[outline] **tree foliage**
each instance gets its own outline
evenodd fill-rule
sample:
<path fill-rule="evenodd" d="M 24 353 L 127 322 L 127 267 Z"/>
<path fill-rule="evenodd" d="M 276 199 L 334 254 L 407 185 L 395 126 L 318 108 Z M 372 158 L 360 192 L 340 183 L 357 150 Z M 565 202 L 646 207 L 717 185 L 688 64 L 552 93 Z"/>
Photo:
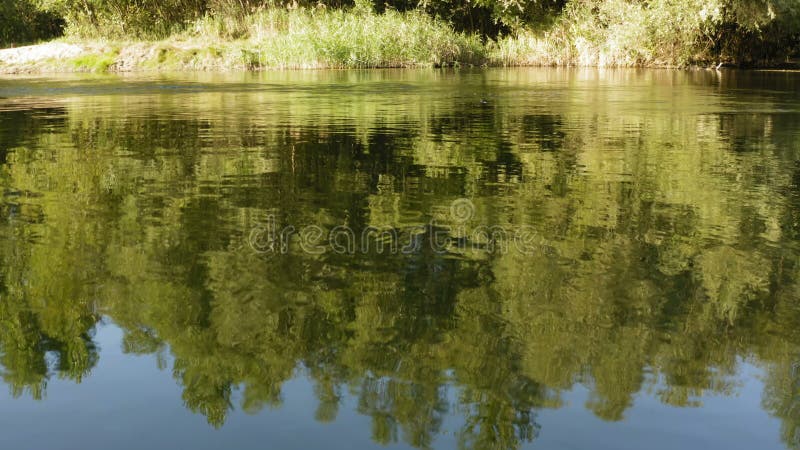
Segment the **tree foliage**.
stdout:
<path fill-rule="evenodd" d="M 6 46 L 50 38 L 60 35 L 64 24 L 60 16 L 40 10 L 29 0 L 0 0 L 0 46 Z"/>

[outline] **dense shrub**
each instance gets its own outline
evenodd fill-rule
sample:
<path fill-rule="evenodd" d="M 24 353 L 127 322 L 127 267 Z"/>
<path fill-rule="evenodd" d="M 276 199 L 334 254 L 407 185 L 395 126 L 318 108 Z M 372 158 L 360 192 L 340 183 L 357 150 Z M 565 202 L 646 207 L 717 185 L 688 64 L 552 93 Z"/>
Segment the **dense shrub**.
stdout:
<path fill-rule="evenodd" d="M 33 4 L 26 0 L 0 0 L 0 45 L 5 46 L 20 44 L 53 37 L 61 34 L 64 23 L 60 16 L 40 10 Z"/>
<path fill-rule="evenodd" d="M 318 1 L 298 0 L 32 0 L 37 2 L 40 9 L 57 13 L 65 19 L 71 32 L 83 36 L 126 37 L 147 38 L 162 37 L 184 29 L 192 22 L 206 15 L 240 18 L 266 7 L 299 7 L 317 5 L 324 5 L 335 8 L 354 5 L 351 0 L 324 0 Z"/>
<path fill-rule="evenodd" d="M 751 63 L 766 60 L 773 60 L 800 50 L 798 46 L 800 42 L 800 0 L 717 0 L 712 3 L 715 9 L 713 19 L 714 24 L 712 53 L 722 57 L 744 63 Z"/>
<path fill-rule="evenodd" d="M 237 18 L 265 8 L 288 7 L 340 9 L 361 3 L 378 12 L 389 10 L 406 11 L 421 9 L 430 15 L 448 21 L 455 29 L 463 31 L 474 31 L 486 36 L 495 36 L 499 33 L 526 27 L 539 26 L 552 22 L 567 0 L 362 0 L 357 1 L 351 0 L 33 0 L 38 2 L 41 9 L 56 12 L 65 18 L 73 32 L 83 35 L 132 35 L 138 37 L 165 35 L 185 26 L 189 22 L 205 15 L 225 16 Z"/>
<path fill-rule="evenodd" d="M 708 62 L 729 62 L 741 64 L 773 62 L 797 50 L 797 38 L 800 31 L 800 0 L 571 0 L 553 26 L 540 33 L 522 32 L 513 37 L 502 40 L 494 47 L 494 59 L 503 63 L 602 65 L 606 66 L 681 65 Z"/>
<path fill-rule="evenodd" d="M 400 20 L 417 21 L 433 17 L 449 29 L 479 36 L 492 52 L 496 61 L 512 64 L 571 64 L 627 66 L 657 64 L 682 65 L 700 62 L 764 63 L 777 61 L 800 50 L 800 0 L 0 0 L 0 43 L 5 44 L 35 40 L 57 34 L 65 22 L 69 34 L 85 37 L 152 39 L 203 28 L 234 40 L 252 36 L 252 21 L 263 19 L 265 11 L 347 11 L 351 14 L 410 12 Z M 347 16 L 341 14 L 342 26 L 349 25 Z M 374 32 L 364 29 L 362 38 Z M 336 25 L 327 31 L 336 35 Z"/>
<path fill-rule="evenodd" d="M 140 38 L 145 37 L 163 36 L 180 29 L 190 21 L 199 17 L 205 9 L 206 0 L 36 0 L 40 9 L 61 15 L 65 20 L 71 32 L 78 35 L 113 37 L 124 36 Z"/>

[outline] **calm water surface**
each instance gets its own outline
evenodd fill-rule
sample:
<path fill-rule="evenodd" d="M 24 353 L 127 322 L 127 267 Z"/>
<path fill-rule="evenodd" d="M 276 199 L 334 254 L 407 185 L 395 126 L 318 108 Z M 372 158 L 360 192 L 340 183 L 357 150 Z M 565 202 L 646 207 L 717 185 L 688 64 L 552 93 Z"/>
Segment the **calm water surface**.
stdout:
<path fill-rule="evenodd" d="M 0 79 L 0 447 L 9 449 L 432 448 L 670 449 L 674 448 L 765 449 L 800 448 L 800 74 L 763 72 L 527 70 L 291 72 L 255 74 Z"/>

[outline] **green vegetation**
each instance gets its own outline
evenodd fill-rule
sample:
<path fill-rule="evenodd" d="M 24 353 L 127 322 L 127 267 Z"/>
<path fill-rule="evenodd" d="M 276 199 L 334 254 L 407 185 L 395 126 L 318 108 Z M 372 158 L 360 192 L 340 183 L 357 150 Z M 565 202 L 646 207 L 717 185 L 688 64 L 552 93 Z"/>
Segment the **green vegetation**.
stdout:
<path fill-rule="evenodd" d="M 524 32 L 498 42 L 498 58 L 509 64 L 560 65 L 567 64 L 610 66 L 683 65 L 708 61 L 753 65 L 779 62 L 800 49 L 800 3 L 796 0 L 661 0 L 643 2 L 632 0 L 586 0 L 569 3 L 551 28 L 541 33 Z"/>
<path fill-rule="evenodd" d="M 32 41 L 53 36 L 66 24 L 65 32 L 72 41 L 92 43 L 111 41 L 134 47 L 135 51 L 119 53 L 116 63 L 107 65 L 111 70 L 162 69 L 202 69 L 316 67 L 384 67 L 476 65 L 685 66 L 695 64 L 779 65 L 800 51 L 800 0 L 477 0 L 357 0 L 284 1 L 276 0 L 22 0 L 1 0 L 0 11 L 0 43 Z M 179 54 L 167 57 L 169 65 L 143 64 L 142 42 L 149 43 L 148 49 L 174 47 Z M 203 52 L 210 45 L 220 52 Z"/>
<path fill-rule="evenodd" d="M 443 22 L 435 20 L 418 11 L 400 13 L 392 10 L 380 15 L 367 11 L 269 9 L 233 20 L 229 18 L 209 17 L 197 21 L 192 29 L 180 36 L 184 42 L 210 39 L 217 44 L 219 58 L 228 61 L 240 60 L 240 64 L 248 68 L 325 67 L 343 68 L 425 66 L 437 66 L 458 63 L 479 64 L 485 59 L 484 48 L 477 36 L 455 32 Z"/>
<path fill-rule="evenodd" d="M 605 420 L 621 420 L 639 392 L 652 391 L 666 404 L 695 407 L 702 393 L 736 394 L 736 374 L 742 358 L 766 370 L 764 408 L 782 420 L 785 443 L 800 449 L 797 356 L 800 352 L 800 248 L 796 78 L 768 77 L 770 91 L 723 90 L 730 80 L 705 71 L 688 73 L 611 71 L 556 79 L 582 88 L 543 92 L 553 71 L 508 71 L 488 73 L 504 94 L 491 90 L 482 76 L 455 75 L 450 86 L 435 72 L 311 72 L 267 74 L 252 92 L 226 91 L 225 84 L 170 83 L 177 93 L 73 97 L 0 113 L 0 145 L 4 152 L 0 233 L 0 357 L 3 378 L 15 394 L 42 397 L 49 376 L 81 380 L 98 360 L 91 333 L 102 313 L 124 329 L 124 351 L 134 354 L 172 355 L 170 373 L 182 390 L 185 405 L 219 427 L 228 417 L 235 389 L 242 389 L 238 407 L 251 412 L 280 404 L 282 385 L 302 366 L 316 385 L 319 421 L 335 420 L 344 390 L 358 397 L 357 411 L 372 418 L 373 439 L 384 444 L 399 438 L 424 449 L 441 430 L 444 410 L 464 415 L 466 425 L 456 432 L 464 448 L 512 448 L 537 436 L 536 410 L 561 406 L 563 392 L 581 384 L 592 393 L 586 407 Z M 302 252 L 295 241 L 287 255 L 260 256 L 249 245 L 250 232 L 271 213 L 283 224 L 409 229 L 433 219 L 445 225 L 449 203 L 467 195 L 477 206 L 473 224 L 532 225 L 553 251 L 528 255 L 490 251 L 438 254 L 425 249 L 406 255 L 315 255 Z M 696 86 L 712 83 L 723 91 L 701 97 Z M 758 104 L 757 113 L 731 114 L 749 101 Z M 465 89 L 487 95 L 489 105 L 463 95 Z M 460 388 L 452 404 L 444 386 Z M 627 87 L 593 90 L 599 84 Z"/>
<path fill-rule="evenodd" d="M 98 54 L 91 54 L 80 56 L 72 60 L 71 62 L 75 69 L 80 71 L 101 72 L 107 71 L 111 65 L 115 63 L 118 52 L 108 52 L 110 53 Z"/>
<path fill-rule="evenodd" d="M 59 15 L 37 8 L 30 0 L 0 0 L 0 47 L 6 47 L 11 45 L 56 37 L 63 32 L 64 21 Z"/>

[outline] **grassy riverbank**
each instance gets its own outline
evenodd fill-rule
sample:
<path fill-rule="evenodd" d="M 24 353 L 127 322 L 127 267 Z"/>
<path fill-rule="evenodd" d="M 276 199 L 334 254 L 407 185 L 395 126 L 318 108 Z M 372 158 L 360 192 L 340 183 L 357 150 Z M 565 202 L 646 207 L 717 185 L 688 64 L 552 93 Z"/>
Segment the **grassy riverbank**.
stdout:
<path fill-rule="evenodd" d="M 722 62 L 739 63 L 734 55 L 706 36 L 708 23 L 701 14 L 673 2 L 659 8 L 639 5 L 632 9 L 629 0 L 610 0 L 600 3 L 602 9 L 590 8 L 586 2 L 567 5 L 557 18 L 538 30 L 523 27 L 491 38 L 474 31 L 457 31 L 452 23 L 417 9 L 401 12 L 389 9 L 380 14 L 366 7 L 332 9 L 324 8 L 260 8 L 246 14 L 205 14 L 170 33 L 126 33 L 123 28 L 88 27 L 85 23 L 73 24 L 66 36 L 44 45 L 0 51 L 0 73 L 67 72 L 181 71 L 196 70 L 212 71 L 311 68 L 347 68 L 538 65 L 620 67 L 712 65 Z M 750 58 L 749 65 L 776 65 L 787 61 L 767 56 L 761 59 Z"/>
<path fill-rule="evenodd" d="M 487 64 L 489 60 L 488 49 L 478 35 L 455 31 L 444 22 L 415 11 L 403 13 L 392 11 L 381 14 L 353 11 L 297 9 L 269 9 L 238 18 L 228 17 L 205 17 L 196 21 L 186 30 L 163 39 L 143 40 L 64 38 L 57 42 L 81 48 L 80 54 L 56 55 L 49 57 L 44 54 L 26 61 L 22 57 L 0 66 L 0 70 L 25 72 L 36 71 L 66 71 L 215 70 L 314 68 L 422 67 Z"/>

